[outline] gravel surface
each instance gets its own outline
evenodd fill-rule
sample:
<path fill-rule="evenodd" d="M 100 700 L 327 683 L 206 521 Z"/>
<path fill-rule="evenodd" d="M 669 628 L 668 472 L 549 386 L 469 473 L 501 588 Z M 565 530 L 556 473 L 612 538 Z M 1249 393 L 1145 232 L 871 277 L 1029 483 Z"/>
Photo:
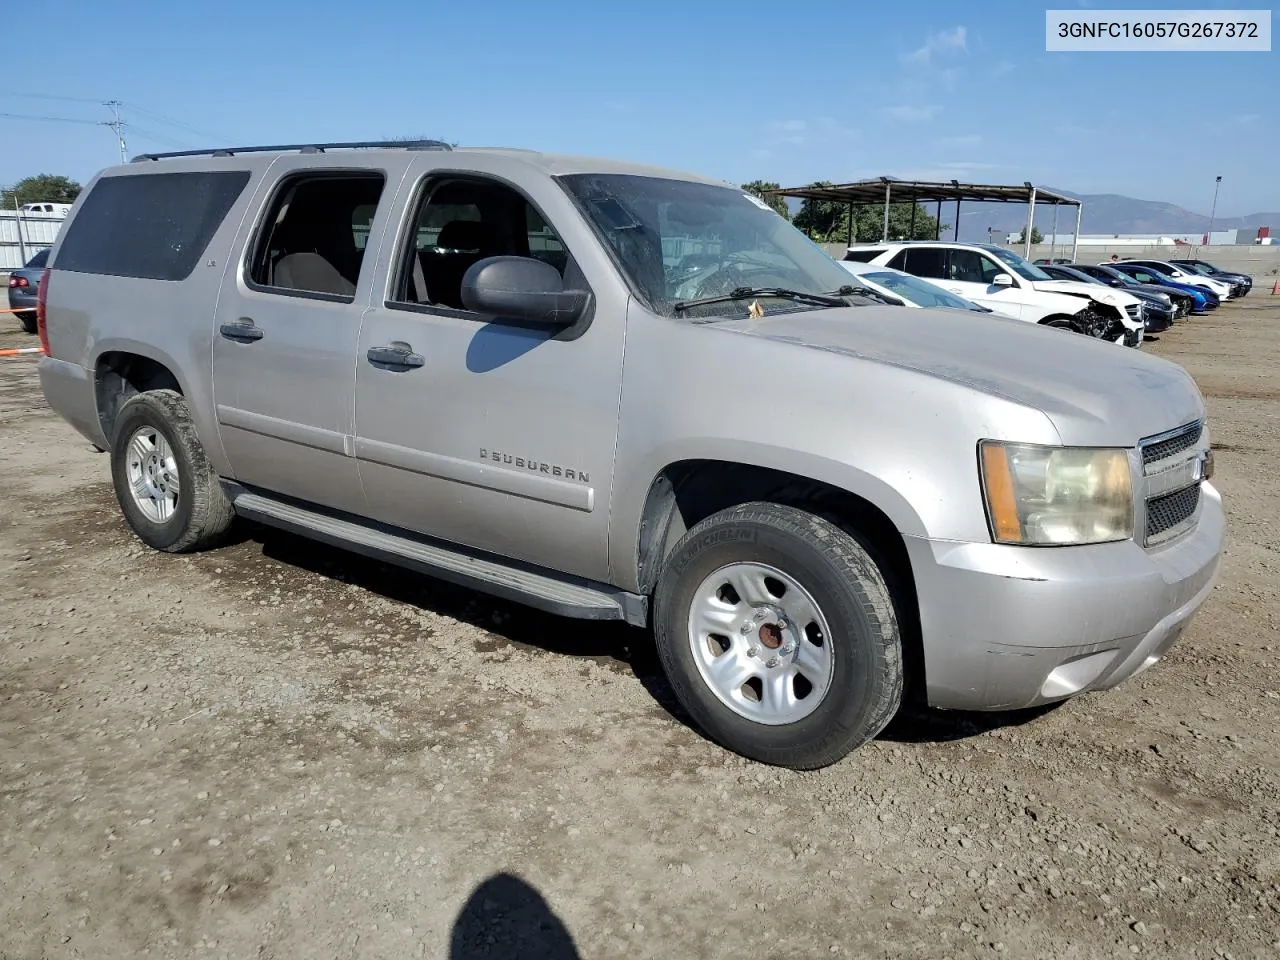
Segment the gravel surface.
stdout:
<path fill-rule="evenodd" d="M 145 550 L 125 529 L 111 491 L 106 462 L 44 405 L 32 359 L 0 359 L 0 746 L 0 957 L 657 957 L 1275 957 L 1280 955 L 1280 626 L 1280 302 L 1264 289 L 1210 317 L 1182 323 L 1149 348 L 1187 366 L 1206 393 L 1230 528 L 1222 582 L 1168 658 L 1121 688 L 1032 714 L 899 716 L 882 737 L 833 768 L 802 775 L 747 763 L 706 742 L 679 717 L 645 632 L 555 619 L 287 536 L 249 527 L 227 548 L 181 559 Z M 34 343 L 0 314 L 0 347 Z"/>

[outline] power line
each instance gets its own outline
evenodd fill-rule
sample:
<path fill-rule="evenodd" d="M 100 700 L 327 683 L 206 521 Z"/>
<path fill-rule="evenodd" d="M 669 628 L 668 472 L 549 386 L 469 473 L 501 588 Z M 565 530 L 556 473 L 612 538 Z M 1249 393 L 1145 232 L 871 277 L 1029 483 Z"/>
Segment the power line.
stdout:
<path fill-rule="evenodd" d="M 0 118 L 27 120 L 65 122 L 95 125 L 99 125 L 100 121 L 95 121 L 79 118 L 58 117 L 54 116 L 21 114 L 11 113 L 0 113 Z"/>
<path fill-rule="evenodd" d="M 0 96 L 8 96 L 29 99 L 39 99 L 69 102 L 92 103 L 101 103 L 101 99 L 62 96 L 43 94 L 36 94 L 22 93 L 11 91 L 0 91 Z"/>
<path fill-rule="evenodd" d="M 124 105 L 128 110 L 139 113 L 171 126 L 186 130 L 197 135 L 208 137 L 221 141 L 227 141 L 231 139 L 224 135 L 197 127 L 183 121 L 177 120 L 147 109 L 127 101 Z"/>
<path fill-rule="evenodd" d="M 123 125 L 135 135 L 163 144 L 176 147 L 182 149 L 195 149 L 192 144 L 180 140 L 176 140 L 139 127 L 133 124 Z"/>
<path fill-rule="evenodd" d="M 223 134 L 201 128 L 186 122 L 157 112 L 130 102 L 34 93 L 26 93 L 0 90 L 0 96 L 102 105 L 112 110 L 114 118 L 104 124 L 113 129 L 118 139 L 122 139 L 120 130 L 127 125 L 121 120 L 120 113 L 121 109 L 144 115 L 166 125 L 217 141 L 227 141 L 232 139 Z M 34 115 L 0 114 L 12 118 L 35 119 Z M 72 118 L 57 118 L 71 122 Z M 164 137 L 154 138 L 163 143 Z M 96 122 L 78 120 L 74 122 Z"/>

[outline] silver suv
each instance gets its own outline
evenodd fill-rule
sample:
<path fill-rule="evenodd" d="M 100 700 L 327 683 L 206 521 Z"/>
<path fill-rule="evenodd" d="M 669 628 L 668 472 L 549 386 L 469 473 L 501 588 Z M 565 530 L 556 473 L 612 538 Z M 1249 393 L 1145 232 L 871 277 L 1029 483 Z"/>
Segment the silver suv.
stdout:
<path fill-rule="evenodd" d="M 1178 365 L 1014 320 L 891 307 L 859 296 L 848 273 L 762 202 L 725 183 L 620 163 L 497 149 L 452 150 L 430 142 L 232 149 L 194 155 L 145 156 L 97 175 L 77 202 L 40 284 L 41 380 L 50 405 L 109 456 L 118 503 L 137 537 L 160 551 L 189 551 L 215 544 L 237 514 L 567 616 L 652 625 L 662 663 L 681 704 L 713 739 L 753 759 L 799 768 L 828 765 L 880 731 L 907 694 L 940 708 L 998 709 L 1032 706 L 1115 685 L 1158 660 L 1211 589 L 1225 529 L 1199 391 Z"/>

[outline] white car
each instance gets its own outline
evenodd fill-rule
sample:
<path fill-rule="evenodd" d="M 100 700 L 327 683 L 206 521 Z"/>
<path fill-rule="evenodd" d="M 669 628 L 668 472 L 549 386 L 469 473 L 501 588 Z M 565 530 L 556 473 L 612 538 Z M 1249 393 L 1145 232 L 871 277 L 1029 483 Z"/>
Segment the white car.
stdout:
<path fill-rule="evenodd" d="M 846 260 L 841 262 L 841 266 L 858 278 L 860 284 L 907 307 L 918 308 L 948 308 L 987 314 L 996 312 L 953 293 L 934 283 L 890 267 Z"/>
<path fill-rule="evenodd" d="M 953 293 L 1015 319 L 1092 334 L 1126 346 L 1139 347 L 1144 337 L 1144 310 L 1141 301 L 1131 295 L 1095 284 L 1056 280 L 1014 252 L 994 245 L 938 241 L 911 241 L 849 246 L 844 260 L 890 266 L 929 280 Z"/>
<path fill-rule="evenodd" d="M 1179 283 L 1195 286 L 1210 290 L 1224 302 L 1230 299 L 1232 288 L 1230 284 L 1224 282 L 1166 261 L 1140 259 L 1127 259 L 1121 262 L 1135 264 L 1158 272 Z"/>

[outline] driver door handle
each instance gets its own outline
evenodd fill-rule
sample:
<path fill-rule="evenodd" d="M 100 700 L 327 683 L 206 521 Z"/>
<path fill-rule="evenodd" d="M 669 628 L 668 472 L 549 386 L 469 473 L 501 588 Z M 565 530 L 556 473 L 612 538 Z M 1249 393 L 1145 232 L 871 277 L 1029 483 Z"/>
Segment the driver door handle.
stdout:
<path fill-rule="evenodd" d="M 237 321 L 221 324 L 219 328 L 220 335 L 227 339 L 243 343 L 250 343 L 260 340 L 264 337 L 264 331 L 256 326 L 252 318 L 246 317 L 241 317 Z"/>
<path fill-rule="evenodd" d="M 406 343 L 396 342 L 389 345 L 370 348 L 367 353 L 367 357 L 370 363 L 378 367 L 387 367 L 407 369 L 419 368 L 425 365 L 425 358 L 421 355 L 413 352 L 412 347 Z"/>

